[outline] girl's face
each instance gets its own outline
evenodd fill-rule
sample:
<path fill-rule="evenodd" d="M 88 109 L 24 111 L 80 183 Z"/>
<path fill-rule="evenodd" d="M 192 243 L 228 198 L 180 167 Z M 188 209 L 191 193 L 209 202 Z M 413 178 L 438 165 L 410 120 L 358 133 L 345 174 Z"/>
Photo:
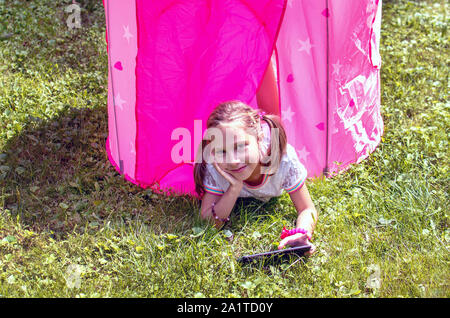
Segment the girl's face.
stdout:
<path fill-rule="evenodd" d="M 219 136 L 218 145 L 212 149 L 212 155 L 220 168 L 234 177 L 239 180 L 245 180 L 250 177 L 259 163 L 260 157 L 259 147 L 257 138 L 241 128 L 234 127 L 230 125 L 216 127 L 222 131 L 222 143 Z"/>

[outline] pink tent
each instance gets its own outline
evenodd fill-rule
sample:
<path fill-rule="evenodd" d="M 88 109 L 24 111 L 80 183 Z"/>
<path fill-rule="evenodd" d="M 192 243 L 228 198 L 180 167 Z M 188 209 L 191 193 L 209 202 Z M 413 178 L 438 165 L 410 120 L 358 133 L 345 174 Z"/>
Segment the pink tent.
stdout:
<path fill-rule="evenodd" d="M 274 67 L 279 94 L 279 111 L 287 133 L 288 141 L 297 151 L 300 160 L 308 170 L 308 177 L 332 176 L 367 157 L 379 144 L 383 131 L 383 122 L 380 113 L 380 65 L 379 48 L 382 0 L 104 0 L 107 29 L 106 35 L 109 61 L 108 112 L 108 135 L 106 149 L 110 162 L 127 180 L 140 186 L 171 194 L 189 194 L 195 196 L 193 170 L 195 156 L 206 128 L 206 121 L 209 114 L 218 103 L 230 100 L 241 100 L 257 109 L 256 94 L 270 62 Z"/>

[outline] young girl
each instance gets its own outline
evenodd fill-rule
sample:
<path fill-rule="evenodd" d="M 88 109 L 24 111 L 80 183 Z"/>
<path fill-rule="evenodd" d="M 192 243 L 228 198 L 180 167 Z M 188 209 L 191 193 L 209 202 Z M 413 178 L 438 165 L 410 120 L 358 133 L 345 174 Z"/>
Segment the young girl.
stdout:
<path fill-rule="evenodd" d="M 230 101 L 218 105 L 210 115 L 207 122 L 207 132 L 213 130 L 223 132 L 219 135 L 222 140 L 204 138 L 199 149 L 202 153 L 202 161 L 195 164 L 194 169 L 194 178 L 196 186 L 196 191 L 202 199 L 201 208 L 201 214 L 202 218 L 213 220 L 218 228 L 228 221 L 231 212 L 238 197 L 253 197 L 262 201 L 266 202 L 272 197 L 279 196 L 285 191 L 289 194 L 298 212 L 296 228 L 288 233 L 283 233 L 284 237 L 277 248 L 281 249 L 287 246 L 311 245 L 309 255 L 314 252 L 315 248 L 310 242 L 317 220 L 317 212 L 309 194 L 305 183 L 307 172 L 304 166 L 300 163 L 294 148 L 287 143 L 285 131 L 278 116 L 262 113 L 239 101 Z"/>

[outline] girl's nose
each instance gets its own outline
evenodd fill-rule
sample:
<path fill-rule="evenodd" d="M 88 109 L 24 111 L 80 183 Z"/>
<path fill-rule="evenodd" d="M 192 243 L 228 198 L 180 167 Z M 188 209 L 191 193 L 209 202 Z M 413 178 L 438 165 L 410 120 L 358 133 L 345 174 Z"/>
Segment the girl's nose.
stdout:
<path fill-rule="evenodd" d="M 228 164 L 232 166 L 241 163 L 241 160 L 239 154 L 234 152 L 230 152 L 230 155 L 228 157 Z"/>

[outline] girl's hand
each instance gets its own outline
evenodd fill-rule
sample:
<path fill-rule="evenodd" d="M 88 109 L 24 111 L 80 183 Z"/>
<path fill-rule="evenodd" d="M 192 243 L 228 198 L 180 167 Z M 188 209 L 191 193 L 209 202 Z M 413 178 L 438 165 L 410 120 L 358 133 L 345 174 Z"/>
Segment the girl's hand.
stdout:
<path fill-rule="evenodd" d="M 293 235 L 292 235 L 285 238 L 281 241 L 278 247 L 278 249 L 282 249 L 287 245 L 291 246 L 292 247 L 306 245 L 310 245 L 311 249 L 307 252 L 305 254 L 306 256 L 310 256 L 315 252 L 316 248 L 312 243 L 310 243 L 306 234 L 298 233 Z"/>
<path fill-rule="evenodd" d="M 239 190 L 239 194 L 243 186 L 243 181 L 237 179 L 230 174 L 224 171 L 220 168 L 216 162 L 213 162 L 213 165 L 220 174 L 229 182 L 231 187 L 236 188 L 234 189 Z"/>

